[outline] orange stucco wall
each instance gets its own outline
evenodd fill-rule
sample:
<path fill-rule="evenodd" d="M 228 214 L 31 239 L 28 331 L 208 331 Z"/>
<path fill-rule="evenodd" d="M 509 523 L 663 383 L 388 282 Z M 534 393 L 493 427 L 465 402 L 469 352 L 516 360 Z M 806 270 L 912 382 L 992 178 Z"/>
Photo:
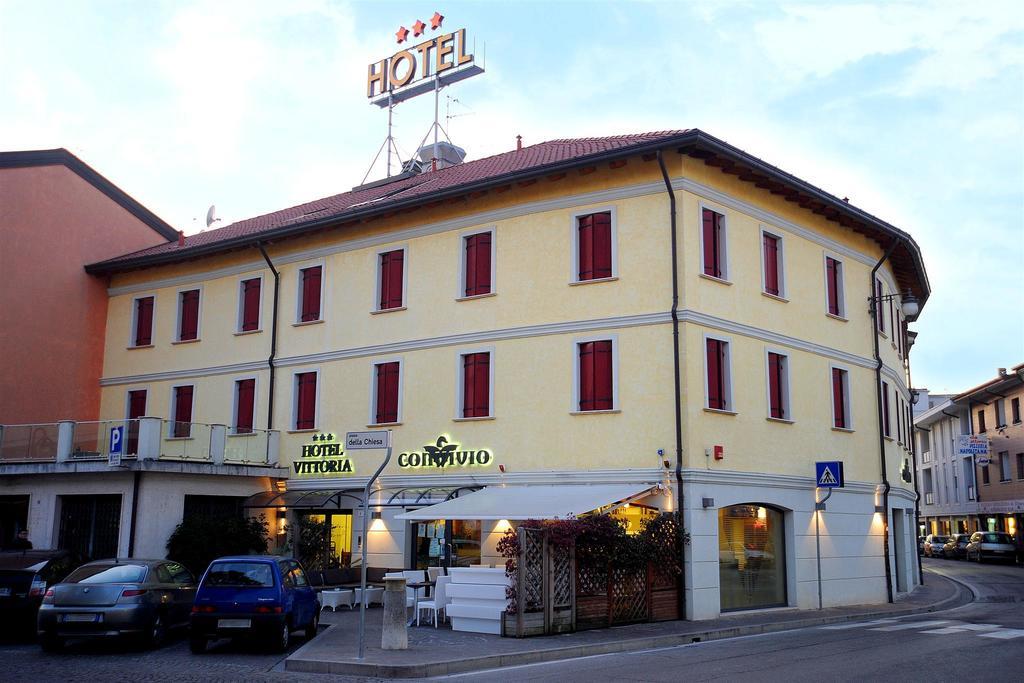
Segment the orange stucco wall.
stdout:
<path fill-rule="evenodd" d="M 90 420 L 98 419 L 100 390 L 98 382 L 102 368 L 107 301 L 107 280 L 85 274 L 83 265 L 166 241 L 166 240 L 64 165 L 0 169 L 0 424 L 51 422 L 63 419 Z"/>

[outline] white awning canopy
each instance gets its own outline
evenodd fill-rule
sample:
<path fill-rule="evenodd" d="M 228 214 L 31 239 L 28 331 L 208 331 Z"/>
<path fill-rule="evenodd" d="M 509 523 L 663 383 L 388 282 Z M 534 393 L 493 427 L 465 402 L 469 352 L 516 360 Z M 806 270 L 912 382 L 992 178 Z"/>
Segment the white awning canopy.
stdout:
<path fill-rule="evenodd" d="M 651 484 L 596 484 L 592 485 L 522 485 L 492 486 L 437 504 L 397 515 L 397 519 L 414 521 L 443 519 L 478 520 L 564 519 L 573 516 L 579 516 L 609 505 L 626 502 L 646 495 L 656 486 Z"/>

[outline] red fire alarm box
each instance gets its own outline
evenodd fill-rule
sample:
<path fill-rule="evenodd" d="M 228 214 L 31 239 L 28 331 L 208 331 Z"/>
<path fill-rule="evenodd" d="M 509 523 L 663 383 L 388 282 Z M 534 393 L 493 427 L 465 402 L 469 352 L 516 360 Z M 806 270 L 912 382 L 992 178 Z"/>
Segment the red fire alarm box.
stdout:
<path fill-rule="evenodd" d="M 713 450 L 714 460 L 720 460 L 724 459 L 724 446 L 720 445 L 715 445 Z"/>

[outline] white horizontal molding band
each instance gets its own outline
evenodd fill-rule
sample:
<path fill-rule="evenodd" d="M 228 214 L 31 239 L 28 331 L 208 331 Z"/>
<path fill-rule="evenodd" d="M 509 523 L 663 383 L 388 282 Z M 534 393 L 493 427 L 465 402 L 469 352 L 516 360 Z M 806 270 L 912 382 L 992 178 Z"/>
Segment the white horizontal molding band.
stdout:
<path fill-rule="evenodd" d="M 445 232 L 464 229 L 544 212 L 572 208 L 656 194 L 665 192 L 664 183 L 658 182 L 644 183 L 526 203 L 405 229 L 272 257 L 276 266 L 299 262 L 344 252 L 353 251 Z M 875 260 L 868 256 L 817 233 L 753 205 L 691 180 L 677 178 L 672 181 L 673 188 L 688 191 L 747 214 L 759 220 L 788 230 L 832 251 L 868 265 L 874 265 Z M 238 265 L 186 275 L 108 288 L 109 297 L 180 286 L 252 272 L 266 271 L 266 263 L 259 258 Z M 878 271 L 892 291 L 896 291 L 886 274 Z"/>
<path fill-rule="evenodd" d="M 725 470 L 711 470 L 700 468 L 684 468 L 682 472 L 684 487 L 695 485 L 713 485 L 736 486 L 813 491 L 816 484 L 814 476 L 799 476 Z M 874 482 L 862 482 L 846 481 L 842 491 L 861 494 L 874 494 L 878 484 Z"/>
<path fill-rule="evenodd" d="M 578 321 L 551 323 L 460 334 L 329 351 L 298 356 L 283 356 L 275 360 L 275 367 L 293 367 L 363 357 L 367 357 L 458 345 L 483 343 L 543 336 L 663 324 L 671 323 L 671 312 L 661 312 Z M 862 367 L 873 368 L 875 363 L 870 359 L 766 330 L 690 310 L 682 310 L 679 315 L 681 322 L 697 324 L 787 346 Z M 239 373 L 268 368 L 265 360 L 200 368 L 101 378 L 100 386 L 109 386 L 181 379 L 201 376 Z M 896 381 L 896 386 L 902 389 L 902 382 L 896 373 L 885 366 L 884 371 Z"/>

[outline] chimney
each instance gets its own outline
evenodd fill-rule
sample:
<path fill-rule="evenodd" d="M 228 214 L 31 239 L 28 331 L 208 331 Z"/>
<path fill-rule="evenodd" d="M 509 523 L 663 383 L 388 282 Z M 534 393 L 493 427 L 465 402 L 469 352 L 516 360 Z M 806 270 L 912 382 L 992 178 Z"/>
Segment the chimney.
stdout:
<path fill-rule="evenodd" d="M 517 134 L 516 139 L 517 143 L 516 150 L 519 151 L 522 149 L 522 136 Z"/>
<path fill-rule="evenodd" d="M 179 230 L 178 233 L 178 247 L 183 247 L 185 244 L 185 235 L 183 231 L 184 230 Z"/>
<path fill-rule="evenodd" d="M 999 376 L 1001 377 L 1005 377 L 1009 374 L 1006 368 L 998 368 L 997 371 Z"/>

